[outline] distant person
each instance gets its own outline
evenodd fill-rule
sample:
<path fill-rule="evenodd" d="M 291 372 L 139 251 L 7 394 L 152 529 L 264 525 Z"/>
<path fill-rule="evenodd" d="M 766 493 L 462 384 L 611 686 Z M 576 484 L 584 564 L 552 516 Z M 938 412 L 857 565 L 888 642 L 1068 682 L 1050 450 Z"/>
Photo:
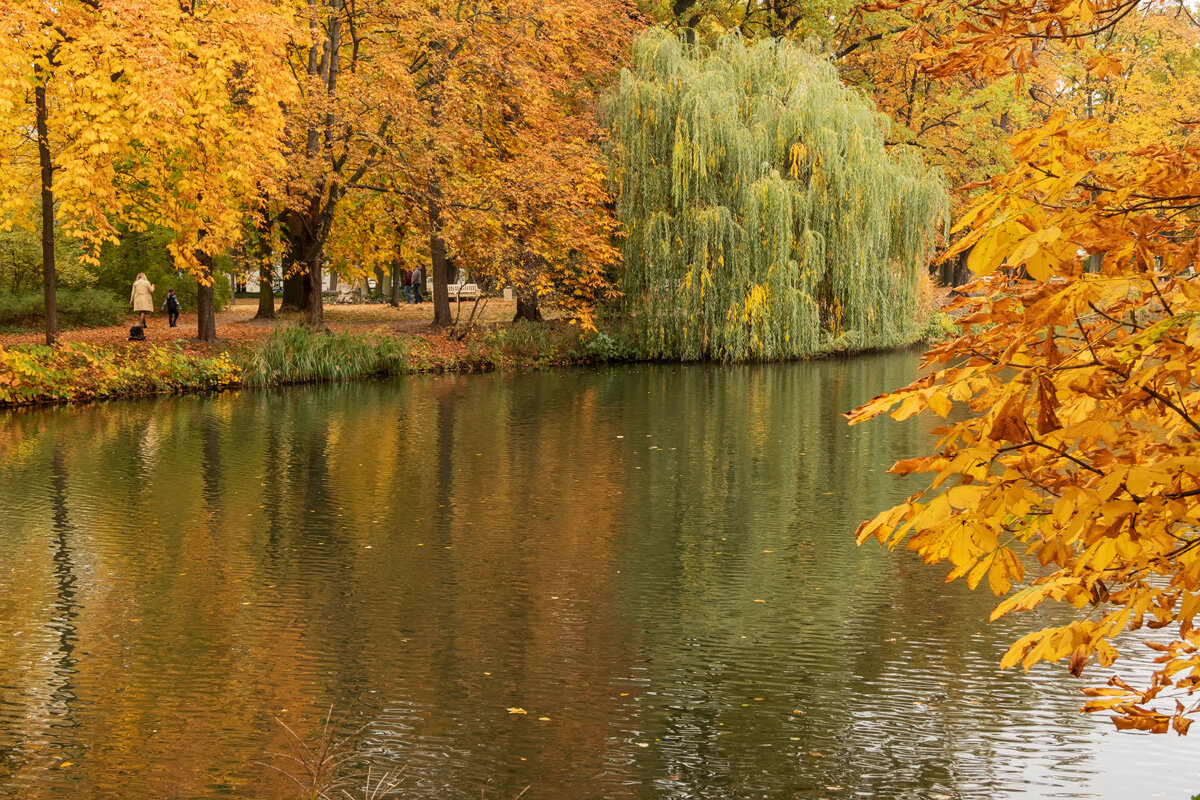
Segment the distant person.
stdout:
<path fill-rule="evenodd" d="M 153 313 L 153 292 L 155 287 L 147 278 L 144 273 L 139 272 L 132 286 L 130 303 L 134 311 L 139 314 L 139 326 L 144 330 L 147 326 L 147 313 Z"/>
<path fill-rule="evenodd" d="M 421 291 L 424 281 L 423 269 L 419 266 L 413 270 L 411 278 L 411 286 L 413 294 L 413 302 L 419 304 L 423 302 L 422 293 Z"/>
<path fill-rule="evenodd" d="M 412 273 L 410 270 L 402 268 L 401 270 L 402 282 L 402 287 L 407 303 L 414 303 L 412 289 Z"/>
<path fill-rule="evenodd" d="M 173 288 L 169 288 L 167 296 L 163 302 L 161 310 L 165 310 L 168 313 L 169 327 L 175 327 L 180 313 L 180 304 Z"/>

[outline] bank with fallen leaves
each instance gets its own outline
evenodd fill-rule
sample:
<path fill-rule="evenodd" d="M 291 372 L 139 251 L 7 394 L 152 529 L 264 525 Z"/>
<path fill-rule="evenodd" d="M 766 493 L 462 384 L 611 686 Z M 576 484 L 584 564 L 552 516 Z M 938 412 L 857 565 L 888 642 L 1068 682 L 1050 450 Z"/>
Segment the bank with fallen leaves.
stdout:
<path fill-rule="evenodd" d="M 98 344 L 71 342 L 54 347 L 37 344 L 20 344 L 0 348 L 0 407 L 7 407 L 222 390 L 234 388 L 325 382 L 406 374 L 487 371 L 503 368 L 538 368 L 617 360 L 621 353 L 613 338 L 598 332 L 582 333 L 576 328 L 517 323 L 458 337 L 446 334 L 411 334 L 388 332 L 313 332 L 299 325 L 279 327 L 265 340 L 220 350 L 178 341 Z"/>

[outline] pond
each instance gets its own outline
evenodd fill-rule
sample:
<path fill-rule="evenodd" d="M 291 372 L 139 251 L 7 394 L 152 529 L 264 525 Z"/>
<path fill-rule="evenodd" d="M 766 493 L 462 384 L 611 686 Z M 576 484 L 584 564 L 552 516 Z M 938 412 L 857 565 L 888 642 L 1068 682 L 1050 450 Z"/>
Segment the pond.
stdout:
<path fill-rule="evenodd" d="M 0 798 L 300 798 L 279 770 L 298 772 L 296 737 L 337 739 L 373 769 L 403 768 L 399 798 L 589 800 L 596 798 L 1185 798 L 1200 790 L 1196 740 L 1116 733 L 1105 720 L 1080 715 L 1078 687 L 1061 666 L 1000 673 L 996 666 L 1009 641 L 1046 620 L 1028 615 L 988 625 L 993 598 L 944 583 L 945 570 L 875 546 L 854 547 L 854 527 L 916 487 L 885 473 L 891 462 L 930 446 L 930 420 L 846 427 L 840 413 L 914 376 L 918 357 L 909 353 L 795 364 L 743 366 L 638 366 L 544 374 L 448 376 L 13 412 L 0 419 Z"/>

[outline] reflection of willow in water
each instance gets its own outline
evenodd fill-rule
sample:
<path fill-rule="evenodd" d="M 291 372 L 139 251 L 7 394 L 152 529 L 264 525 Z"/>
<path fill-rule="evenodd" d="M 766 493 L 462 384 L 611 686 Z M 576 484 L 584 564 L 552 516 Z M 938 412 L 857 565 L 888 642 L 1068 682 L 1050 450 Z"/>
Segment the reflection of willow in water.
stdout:
<path fill-rule="evenodd" d="M 515 796 L 527 785 L 525 800 L 591 800 L 595 798 L 985 795 L 1022 784 L 1020 747 L 1045 747 L 1045 728 L 1054 726 L 1063 755 L 1031 757 L 1044 769 L 1089 754 L 1092 744 L 1060 724 L 1077 703 L 1019 673 L 997 681 L 992 672 L 1008 632 L 980 635 L 991 598 L 966 595 L 908 557 L 853 545 L 852 528 L 911 489 L 884 472 L 893 460 L 920 449 L 927 433 L 917 422 L 846 427 L 839 413 L 911 377 L 914 358 L 890 356 L 841 362 L 727 368 L 658 366 L 515 376 L 453 376 L 104 405 L 11 418 L 0 444 L 12 458 L 0 463 L 0 625 L 0 665 L 0 748 L 24 741 L 22 770 L 0 782 L 17 797 L 280 797 L 273 774 L 254 763 L 288 746 L 276 717 L 307 734 L 332 704 L 387 763 L 405 767 L 405 796 L 445 799 Z M 75 728 L 54 728 L 30 709 L 62 707 L 68 666 Z M 43 752 L 80 752 L 72 769 L 56 770 Z M 69 639 L 45 627 L 49 617 L 70 622 Z"/>
<path fill-rule="evenodd" d="M 630 422 L 628 432 L 638 444 L 629 509 L 634 541 L 620 567 L 630 583 L 651 585 L 654 591 L 636 593 L 649 603 L 635 611 L 636 629 L 654 630 L 639 643 L 637 690 L 654 690 L 654 701 L 635 710 L 640 725 L 661 742 L 661 796 L 712 797 L 770 794 L 779 775 L 788 775 L 791 788 L 832 797 L 866 791 L 883 798 L 957 792 L 963 773 L 973 788 L 1010 789 L 1023 767 L 1010 767 L 993 745 L 1007 727 L 1036 715 L 1040 695 L 1014 676 L 998 683 L 991 677 L 1004 646 L 972 634 L 986 624 L 989 598 L 944 588 L 909 558 L 853 545 L 854 525 L 903 497 L 903 486 L 885 470 L 896 459 L 913 454 L 929 436 L 916 422 L 846 429 L 839 416 L 866 398 L 912 379 L 911 365 L 888 358 L 861 358 L 846 363 L 668 371 L 651 371 L 619 386 L 625 396 L 654 396 L 648 416 Z M 977 695 L 985 682 L 1002 702 L 963 709 L 963 697 Z M 620 745 L 609 758 L 643 760 L 634 743 Z M 1065 710 L 1060 706 L 1036 722 L 1059 726 Z M 662 607 L 672 609 L 664 626 Z"/>

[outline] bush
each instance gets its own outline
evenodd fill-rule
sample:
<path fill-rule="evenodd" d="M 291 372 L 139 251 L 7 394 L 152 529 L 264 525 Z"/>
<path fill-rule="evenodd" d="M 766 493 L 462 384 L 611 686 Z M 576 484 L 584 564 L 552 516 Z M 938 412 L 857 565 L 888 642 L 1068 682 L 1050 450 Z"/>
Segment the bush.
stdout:
<path fill-rule="evenodd" d="M 109 292 L 93 289 L 69 289 L 57 293 L 58 318 L 60 327 L 97 327 L 116 324 L 128 307 Z M 0 326 L 37 328 L 44 324 L 44 298 L 40 292 L 15 295 L 0 295 Z"/>
<path fill-rule="evenodd" d="M 147 231 L 123 231 L 119 244 L 106 244 L 102 251 L 99 267 L 91 268 L 98 288 L 105 289 L 122 300 L 127 308 L 132 284 L 138 273 L 143 272 L 155 287 L 154 300 L 156 312 L 160 306 L 168 288 L 174 288 L 184 311 L 196 311 L 197 282 L 193 276 L 177 272 L 168 249 L 171 233 L 164 229 L 152 228 Z M 227 256 L 221 256 L 214 265 L 215 307 L 218 311 L 225 307 L 232 298 L 232 288 L 227 271 L 232 265 Z"/>
<path fill-rule="evenodd" d="M 635 344 L 629 336 L 615 331 L 595 331 L 581 334 L 578 349 L 571 353 L 572 357 L 578 360 L 601 363 L 631 361 L 637 360 L 641 357 Z"/>
<path fill-rule="evenodd" d="M 20 345 L 0 349 L 0 405 L 19 405 L 41 402 L 66 401 L 175 392 L 232 386 L 238 383 L 239 370 L 226 354 L 211 356 L 188 354 L 177 343 L 165 346 L 147 345 L 132 347 L 97 347 L 80 343 L 70 343 L 59 347 L 40 345 Z"/>

